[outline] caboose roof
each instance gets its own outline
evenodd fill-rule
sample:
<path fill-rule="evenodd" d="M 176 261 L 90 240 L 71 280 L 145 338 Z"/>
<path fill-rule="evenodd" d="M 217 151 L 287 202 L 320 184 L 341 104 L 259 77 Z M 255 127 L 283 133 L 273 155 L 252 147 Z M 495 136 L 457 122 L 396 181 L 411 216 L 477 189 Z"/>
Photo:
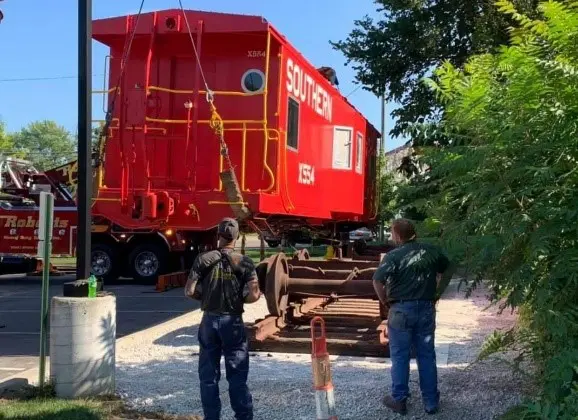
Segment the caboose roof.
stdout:
<path fill-rule="evenodd" d="M 185 10 L 192 31 L 195 31 L 197 22 L 203 20 L 203 33 L 225 33 L 248 32 L 265 32 L 269 29 L 270 25 L 264 17 L 251 15 L 234 14 L 194 10 Z M 93 20 L 93 38 L 106 44 L 111 37 L 126 36 L 126 16 L 122 16 Z M 169 9 L 160 11 L 143 13 L 139 18 L 138 28 L 135 34 L 140 35 L 151 34 L 154 13 L 158 14 L 159 22 L 164 22 L 167 18 L 172 17 L 182 20 L 182 11 L 179 9 Z M 187 28 L 183 19 L 180 24 L 178 32 L 187 33 Z"/>
<path fill-rule="evenodd" d="M 224 34 L 231 33 L 254 33 L 270 31 L 278 41 L 290 49 L 303 60 L 309 63 L 309 60 L 305 57 L 288 41 L 286 37 L 282 34 L 262 16 L 225 13 L 195 10 L 185 10 L 191 31 L 195 32 L 198 22 L 203 21 L 203 33 L 220 33 Z M 106 45 L 126 36 L 126 16 L 121 16 L 94 20 L 92 31 L 94 39 Z M 144 13 L 139 17 L 138 25 L 135 35 L 150 35 L 153 27 L 153 17 L 156 12 L 160 23 L 171 17 L 179 20 L 177 30 L 170 30 L 169 33 L 187 33 L 187 27 L 182 17 L 182 11 L 178 9 L 169 9 Z M 379 131 L 336 89 L 332 86 L 330 87 L 335 90 L 335 94 L 340 95 L 345 101 L 350 106 L 367 121 L 369 126 L 379 135 Z"/>

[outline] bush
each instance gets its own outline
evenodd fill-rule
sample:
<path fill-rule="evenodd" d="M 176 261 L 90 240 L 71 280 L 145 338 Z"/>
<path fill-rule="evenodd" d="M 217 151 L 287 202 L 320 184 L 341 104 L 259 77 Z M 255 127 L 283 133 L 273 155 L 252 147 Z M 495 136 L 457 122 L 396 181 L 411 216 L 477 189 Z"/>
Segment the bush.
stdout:
<path fill-rule="evenodd" d="M 502 47 L 496 53 L 474 56 L 461 71 L 446 62 L 427 83 L 444 103 L 445 114 L 440 125 L 450 140 L 449 145 L 428 148 L 422 158 L 431 169 L 428 178 L 439 180 L 435 194 L 428 198 L 429 215 L 438 219 L 443 228 L 439 237 L 447 249 L 466 264 L 474 274 L 471 287 L 487 277 L 494 301 L 503 298 L 508 306 L 521 309 L 528 318 L 506 337 L 493 337 L 494 346 L 485 348 L 486 354 L 514 344 L 533 359 L 538 368 L 542 387 L 539 397 L 515 411 L 517 418 L 575 419 L 578 415 L 578 69 L 578 3 L 555 1 L 540 3 L 543 20 L 532 20 L 517 12 L 509 1 L 497 1 L 500 11 L 512 17 L 519 25 L 511 30 L 511 45 Z"/>

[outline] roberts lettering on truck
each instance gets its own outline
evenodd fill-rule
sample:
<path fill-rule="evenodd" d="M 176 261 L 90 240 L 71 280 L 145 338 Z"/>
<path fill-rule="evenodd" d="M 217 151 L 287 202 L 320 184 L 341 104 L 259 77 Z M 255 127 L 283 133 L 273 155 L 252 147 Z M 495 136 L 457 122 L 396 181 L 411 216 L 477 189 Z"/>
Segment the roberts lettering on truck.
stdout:
<path fill-rule="evenodd" d="M 25 218 L 21 218 L 17 216 L 12 216 L 0 215 L 0 226 L 7 228 L 39 228 L 39 220 L 31 216 Z M 69 221 L 61 219 L 57 216 L 54 220 L 54 228 L 67 228 L 69 225 Z"/>

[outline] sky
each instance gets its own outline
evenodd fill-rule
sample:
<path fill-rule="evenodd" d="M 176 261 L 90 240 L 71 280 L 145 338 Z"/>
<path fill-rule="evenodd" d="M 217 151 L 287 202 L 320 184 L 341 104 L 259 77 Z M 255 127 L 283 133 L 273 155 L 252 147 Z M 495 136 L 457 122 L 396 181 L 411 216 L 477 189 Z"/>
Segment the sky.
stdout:
<path fill-rule="evenodd" d="M 0 120 L 6 124 L 8 131 L 15 131 L 35 120 L 54 120 L 75 134 L 77 130 L 77 0 L 60 0 L 48 2 L 40 0 L 3 0 L 0 5 L 5 16 L 0 26 Z M 254 0 L 247 2 L 236 0 L 183 0 L 184 8 L 192 9 L 263 16 L 285 36 L 315 67 L 330 66 L 337 71 L 341 91 L 379 131 L 381 123 L 381 99 L 357 86 L 353 69 L 345 65 L 345 57 L 338 51 L 333 50 L 328 41 L 344 40 L 354 27 L 354 21 L 366 15 L 377 16 L 373 0 Z M 93 19 L 137 13 L 140 0 L 93 0 Z M 102 89 L 105 57 L 108 51 L 102 44 L 93 40 L 93 90 Z M 178 8 L 178 0 L 145 0 L 144 12 Z M 95 95 L 93 102 L 93 119 L 102 118 L 102 96 Z M 390 150 L 401 145 L 404 139 L 392 139 L 386 134 L 384 149 Z M 393 109 L 393 104 L 386 104 L 386 133 L 391 129 L 393 122 L 389 114 Z"/>

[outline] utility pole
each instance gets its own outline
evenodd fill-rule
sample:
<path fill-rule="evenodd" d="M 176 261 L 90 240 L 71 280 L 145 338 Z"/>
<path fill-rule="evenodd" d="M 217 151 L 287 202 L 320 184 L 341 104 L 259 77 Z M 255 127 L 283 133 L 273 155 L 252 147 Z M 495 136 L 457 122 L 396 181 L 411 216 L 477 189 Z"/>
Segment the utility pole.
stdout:
<path fill-rule="evenodd" d="M 380 165 L 378 165 L 378 183 L 379 191 L 378 198 L 379 196 L 378 206 L 381 207 L 381 190 L 383 171 L 383 165 L 385 146 L 385 106 L 386 102 L 385 91 L 385 87 L 381 97 L 381 128 L 380 126 L 381 134 L 380 149 L 378 152 L 378 154 Z M 384 222 L 380 217 L 379 224 L 379 241 L 382 242 L 384 241 Z"/>
<path fill-rule="evenodd" d="M 52 246 L 53 231 L 54 201 L 54 197 L 51 193 L 41 192 L 40 197 L 39 221 L 40 223 L 38 231 L 39 245 L 38 254 L 42 257 L 43 267 L 42 273 L 41 312 L 40 341 L 39 380 L 39 386 L 42 390 L 45 384 L 46 374 L 46 358 L 48 351 L 48 342 L 47 342 L 49 318 L 49 288 L 50 266 L 50 258 Z"/>
<path fill-rule="evenodd" d="M 384 153 L 385 151 L 385 111 L 386 113 L 385 108 L 386 103 L 385 92 L 382 94 L 381 101 L 381 131 L 382 135 L 381 142 L 381 148 L 380 153 Z"/>
<path fill-rule="evenodd" d="M 92 147 L 91 143 L 92 119 L 92 106 L 91 102 L 92 84 L 92 0 L 79 0 L 78 5 L 78 110 L 78 173 L 77 206 L 78 212 L 77 257 L 77 279 L 88 279 L 90 275 L 91 235 L 92 172 Z"/>

